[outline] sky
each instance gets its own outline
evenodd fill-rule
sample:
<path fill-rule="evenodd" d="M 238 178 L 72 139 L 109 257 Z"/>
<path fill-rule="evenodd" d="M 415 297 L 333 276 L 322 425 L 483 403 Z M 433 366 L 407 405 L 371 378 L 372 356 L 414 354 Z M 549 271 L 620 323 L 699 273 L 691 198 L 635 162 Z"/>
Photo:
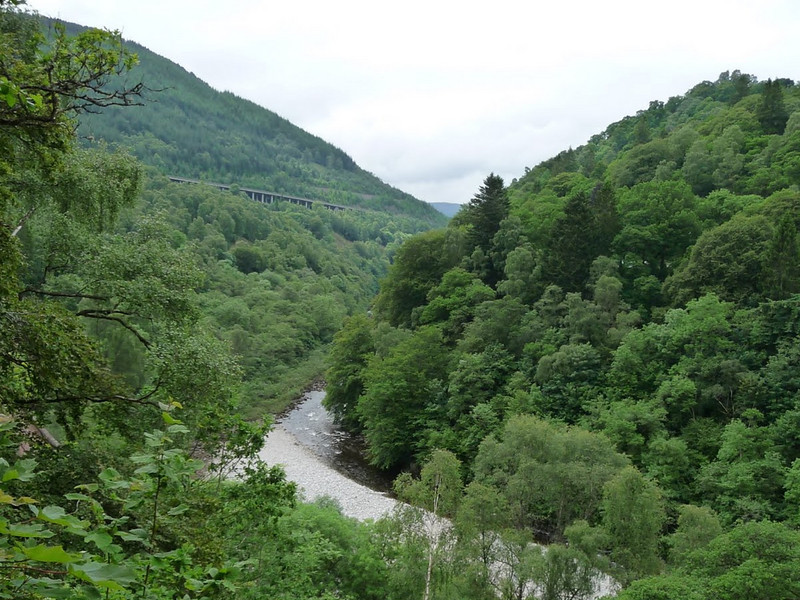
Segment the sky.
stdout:
<path fill-rule="evenodd" d="M 84 25 L 120 30 L 123 36 L 183 66 L 214 87 L 250 99 L 344 150 L 362 167 L 392 185 L 429 202 L 467 203 L 489 173 L 500 174 L 507 184 L 533 166 L 568 148 L 580 146 L 612 123 L 647 108 L 649 102 L 683 94 L 699 82 L 716 80 L 721 72 L 738 69 L 764 80 L 781 76 L 800 81 L 800 3 L 795 0 L 672 0 L 666 3 L 643 0 L 495 0 L 491 2 L 436 0 L 389 2 L 378 0 L 239 0 L 235 2 L 189 0 L 28 0 L 28 6 L 44 15 Z"/>

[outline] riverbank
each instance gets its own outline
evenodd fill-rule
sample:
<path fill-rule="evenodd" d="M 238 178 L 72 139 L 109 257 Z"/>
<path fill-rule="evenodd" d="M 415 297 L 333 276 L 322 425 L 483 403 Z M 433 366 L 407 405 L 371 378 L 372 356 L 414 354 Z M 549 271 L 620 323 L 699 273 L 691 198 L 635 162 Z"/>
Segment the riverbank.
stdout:
<path fill-rule="evenodd" d="M 337 501 L 345 515 L 361 520 L 371 519 L 376 520 L 389 513 L 395 508 L 398 502 L 385 494 L 371 489 L 352 480 L 324 462 L 309 449 L 299 443 L 295 437 L 285 429 L 282 424 L 277 423 L 269 434 L 258 457 L 271 465 L 282 465 L 289 480 L 294 481 L 305 500 L 313 501 L 323 496 L 327 496 Z"/>
<path fill-rule="evenodd" d="M 360 520 L 377 520 L 393 512 L 400 503 L 385 493 L 365 485 L 365 476 L 360 466 L 347 456 L 348 434 L 339 431 L 322 405 L 325 392 L 321 388 L 306 392 L 275 424 L 266 439 L 258 458 L 269 464 L 283 466 L 287 479 L 296 483 L 301 496 L 305 501 L 314 501 L 322 497 L 329 497 L 336 501 L 344 515 Z M 609 577 L 599 574 L 596 580 L 597 589 L 592 598 L 596 599 L 613 593 L 618 588 Z M 492 570 L 493 576 L 502 577 L 504 573 L 504 566 L 497 564 Z M 445 520 L 437 519 L 437 527 L 428 522 L 430 531 L 436 531 L 442 526 L 447 527 Z"/>
<path fill-rule="evenodd" d="M 247 420 L 256 421 L 262 421 L 265 415 L 270 415 L 274 418 L 285 414 L 302 401 L 306 391 L 324 389 L 324 376 L 327 365 L 328 345 L 313 350 L 303 361 L 289 369 L 272 383 L 258 385 L 258 393 L 251 396 L 261 398 L 252 402 L 243 408 L 243 415 Z"/>

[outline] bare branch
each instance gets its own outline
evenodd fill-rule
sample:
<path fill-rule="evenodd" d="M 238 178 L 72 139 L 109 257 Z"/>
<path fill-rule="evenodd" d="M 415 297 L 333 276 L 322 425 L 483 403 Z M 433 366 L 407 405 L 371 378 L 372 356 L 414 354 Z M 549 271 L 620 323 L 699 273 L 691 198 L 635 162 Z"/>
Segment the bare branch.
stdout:
<path fill-rule="evenodd" d="M 89 299 L 101 301 L 108 301 L 107 297 L 89 294 L 58 292 L 52 292 L 31 288 L 24 288 L 19 294 L 20 298 L 26 294 L 32 294 L 56 297 L 74 298 Z"/>
<path fill-rule="evenodd" d="M 16 237 L 19 233 L 28 219 L 32 216 L 36 209 L 36 206 L 32 206 L 28 211 L 20 220 L 15 228 L 11 233 L 11 237 Z"/>
<path fill-rule="evenodd" d="M 101 310 L 93 310 L 87 309 L 78 312 L 77 316 L 113 321 L 120 324 L 131 332 L 146 348 L 150 348 L 150 342 L 138 331 L 130 324 L 123 319 L 117 316 L 113 316 L 116 314 L 122 314 L 129 315 L 133 313 L 126 313 L 121 311 Z"/>
<path fill-rule="evenodd" d="M 154 390 L 139 398 L 126 396 L 121 394 L 114 394 L 106 396 L 86 396 L 56 397 L 42 401 L 48 404 L 71 402 L 86 401 L 94 403 L 121 402 L 150 406 L 161 409 L 161 404 L 148 398 L 154 394 Z M 35 402 L 31 402 L 28 404 L 35 404 Z"/>

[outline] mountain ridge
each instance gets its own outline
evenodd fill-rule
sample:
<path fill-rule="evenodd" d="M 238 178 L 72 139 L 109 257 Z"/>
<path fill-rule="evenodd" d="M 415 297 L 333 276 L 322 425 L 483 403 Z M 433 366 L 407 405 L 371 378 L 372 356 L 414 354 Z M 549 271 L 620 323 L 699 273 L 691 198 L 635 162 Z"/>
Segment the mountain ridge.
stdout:
<path fill-rule="evenodd" d="M 430 205 L 386 183 L 362 168 L 343 150 L 292 123 L 271 110 L 229 91 L 219 91 L 179 64 L 150 50 L 136 41 L 124 39 L 123 44 L 138 56 L 139 63 L 128 76 L 142 82 L 154 92 L 148 95 L 143 106 L 113 107 L 100 113 L 81 115 L 78 133 L 82 138 L 126 146 L 140 160 L 164 174 L 206 181 L 219 181 L 253 188 L 272 190 L 280 194 L 317 199 L 336 204 L 360 207 L 419 218 L 434 226 L 443 225 L 446 220 Z M 69 32 L 81 31 L 85 26 L 64 22 Z"/>

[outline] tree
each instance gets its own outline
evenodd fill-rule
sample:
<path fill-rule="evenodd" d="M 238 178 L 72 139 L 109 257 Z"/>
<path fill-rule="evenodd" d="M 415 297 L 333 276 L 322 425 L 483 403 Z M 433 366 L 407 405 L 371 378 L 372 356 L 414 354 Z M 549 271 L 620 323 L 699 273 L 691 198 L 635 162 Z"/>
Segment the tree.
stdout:
<path fill-rule="evenodd" d="M 435 450 L 422 468 L 419 480 L 412 480 L 407 473 L 398 478 L 395 484 L 395 490 L 400 498 L 422 508 L 425 512 L 421 514 L 425 534 L 428 541 L 425 583 L 422 600 L 429 600 L 432 593 L 433 573 L 436 555 L 448 524 L 442 520 L 443 515 L 454 515 L 462 494 L 462 485 L 460 473 L 461 462 L 451 453 L 444 450 Z"/>
<path fill-rule="evenodd" d="M 429 293 L 440 281 L 443 275 L 456 264 L 459 257 L 450 251 L 448 231 L 436 230 L 417 235 L 405 241 L 398 251 L 388 274 L 381 284 L 381 290 L 375 305 L 377 313 L 396 326 L 410 326 L 412 322 L 412 310 L 425 304 Z"/>
<path fill-rule="evenodd" d="M 590 403 L 599 394 L 598 385 L 601 374 L 600 353 L 588 343 L 570 343 L 562 346 L 556 351 L 541 358 L 538 362 L 534 379 L 544 394 L 544 402 L 540 409 L 544 415 L 571 423 L 576 423 L 585 412 Z"/>
<path fill-rule="evenodd" d="M 423 307 L 416 320 L 420 324 L 442 323 L 444 333 L 449 341 L 455 340 L 462 334 L 464 326 L 471 320 L 476 306 L 481 303 L 496 298 L 493 290 L 471 274 L 463 269 L 456 267 L 446 272 L 442 277 L 441 282 L 428 293 L 428 304 Z"/>
<path fill-rule="evenodd" d="M 323 402 L 326 408 L 332 412 L 334 419 L 349 430 L 358 430 L 360 426 L 356 411 L 357 403 L 364 390 L 364 372 L 371 356 L 376 351 L 372 335 L 372 324 L 365 315 L 355 315 L 345 320 L 343 326 L 335 336 L 330 355 L 330 366 L 326 375 L 326 396 Z"/>
<path fill-rule="evenodd" d="M 763 259 L 763 264 L 765 273 L 764 282 L 765 291 L 769 298 L 781 300 L 800 290 L 800 251 L 798 246 L 796 225 L 791 214 L 786 213 L 781 219 L 766 249 Z"/>
<path fill-rule="evenodd" d="M 428 326 L 422 328 L 390 350 L 389 355 L 385 357 L 376 356 L 371 359 L 364 375 L 364 394 L 359 398 L 357 411 L 364 428 L 370 460 L 374 465 L 387 469 L 407 464 L 421 448 L 425 430 L 435 424 L 426 423 L 426 409 L 434 400 L 434 383 L 446 379 L 447 354 L 439 328 Z"/>
<path fill-rule="evenodd" d="M 670 563 L 677 565 L 685 564 L 691 552 L 707 547 L 710 542 L 724 532 L 714 511 L 705 506 L 701 507 L 690 505 L 683 505 L 678 508 L 679 512 L 676 531 L 668 539 L 670 549 L 669 553 Z"/>
<path fill-rule="evenodd" d="M 622 580 L 629 581 L 659 572 L 661 565 L 658 552 L 660 536 L 665 519 L 665 513 L 660 491 L 656 485 L 648 481 L 633 467 L 628 466 L 605 485 L 603 496 L 603 528 L 610 535 L 612 560 L 623 568 Z"/>
<path fill-rule="evenodd" d="M 779 80 L 768 79 L 763 85 L 760 104 L 757 109 L 757 117 L 765 134 L 775 134 L 779 135 L 783 133 L 789 117 L 788 112 L 784 103 L 782 84 Z"/>
<path fill-rule="evenodd" d="M 579 291 L 583 289 L 589 276 L 589 268 L 597 255 L 594 240 L 593 221 L 589 205 L 589 199 L 585 193 L 579 193 L 569 198 L 565 207 L 563 216 L 556 221 L 552 229 L 542 270 L 544 280 L 559 286 L 566 291 Z"/>
<path fill-rule="evenodd" d="M 692 553 L 685 571 L 691 576 L 700 580 L 703 589 L 707 590 L 705 598 L 728 598 L 732 600 L 790 600 L 800 594 L 800 534 L 784 525 L 768 521 L 740 524 L 730 531 L 714 538 L 707 546 Z"/>
<path fill-rule="evenodd" d="M 495 488 L 473 481 L 466 488 L 455 519 L 455 525 L 461 546 L 466 548 L 467 555 L 479 562 L 477 578 L 483 587 L 489 584 L 493 565 L 497 562 L 501 532 L 508 524 L 508 506 L 500 492 Z"/>
<path fill-rule="evenodd" d="M 735 311 L 732 303 L 721 302 L 713 293 L 687 303 L 686 309 L 674 309 L 667 312 L 663 324 L 651 323 L 628 334 L 615 352 L 611 367 L 607 375 L 607 395 L 613 399 L 629 398 L 642 401 L 652 397 L 659 397 L 667 411 L 666 425 L 669 431 L 678 432 L 691 420 L 699 417 L 730 418 L 743 409 L 741 397 L 737 393 L 747 369 L 735 339 L 738 331 L 734 324 Z"/>
<path fill-rule="evenodd" d="M 568 196 L 562 215 L 557 218 L 550 230 L 550 235 L 546 245 L 546 252 L 542 267 L 542 277 L 548 284 L 554 283 L 566 291 L 582 291 L 589 278 L 591 265 L 598 256 L 608 254 L 611 243 L 620 228 L 616 206 L 616 198 L 612 187 L 606 184 L 598 184 L 590 193 L 579 188 Z"/>
<path fill-rule="evenodd" d="M 783 499 L 785 474 L 785 469 L 764 428 L 735 419 L 726 425 L 722 434 L 722 443 L 715 461 L 703 467 L 698 478 L 698 489 L 707 504 L 716 510 L 724 523 L 731 524 L 735 522 L 757 521 L 778 516 L 778 507 Z M 755 416 L 758 411 L 750 409 L 750 413 Z"/>
<path fill-rule="evenodd" d="M 682 257 L 687 248 L 694 242 L 700 232 L 700 225 L 695 213 L 696 199 L 689 187 L 683 182 L 664 181 L 639 184 L 620 195 L 618 207 L 620 216 L 621 230 L 612 243 L 617 254 L 625 257 L 626 264 L 637 265 L 625 255 L 629 254 L 646 265 L 648 272 L 662 281 L 673 269 L 677 260 Z"/>
<path fill-rule="evenodd" d="M 707 293 L 714 293 L 724 300 L 753 304 L 762 294 L 765 278 L 763 270 L 765 255 L 770 236 L 770 225 L 764 217 L 738 215 L 727 222 L 703 232 L 689 252 L 689 257 L 664 283 L 665 294 L 671 298 L 674 305 L 682 305 L 691 299 Z"/>
<path fill-rule="evenodd" d="M 88 339 L 74 315 L 59 304 L 20 297 L 26 290 L 15 267 L 21 263 L 21 248 L 15 240 L 36 211 L 43 206 L 53 206 L 79 222 L 91 222 L 96 230 L 108 226 L 121 206 L 131 203 L 138 190 L 139 167 L 125 155 L 71 150 L 74 132 L 70 118 L 79 112 L 110 105 L 133 103 L 143 89 L 139 84 L 131 88 L 105 87 L 112 76 L 128 71 L 136 58 L 122 48 L 118 33 L 91 29 L 75 37 L 67 37 L 63 26 L 57 26 L 48 44 L 38 29 L 38 21 L 18 9 L 19 2 L 0 3 L 0 169 L 0 264 L 8 266 L 0 296 L 0 389 L 14 389 L 3 400 L 23 399 L 33 394 L 35 401 L 50 401 L 61 398 L 112 397 L 121 391 L 117 381 L 109 374 L 96 345 Z"/>
<path fill-rule="evenodd" d="M 508 216 L 509 206 L 508 195 L 502 177 L 491 173 L 484 181 L 478 192 L 470 201 L 468 205 L 461 210 L 451 222 L 451 227 L 463 226 L 467 227 L 467 240 L 469 245 L 485 257 L 488 262 L 482 276 L 486 284 L 494 287 L 502 276 L 502 265 L 494 265 L 491 259 L 494 237 L 500 229 L 501 222 Z"/>
<path fill-rule="evenodd" d="M 474 464 L 475 482 L 498 489 L 509 507 L 508 516 L 514 528 L 530 530 L 540 541 L 562 540 L 565 528 L 576 520 L 597 521 L 604 484 L 617 474 L 628 462 L 625 457 L 615 452 L 611 444 L 605 437 L 577 428 L 569 429 L 529 415 L 520 415 L 509 418 L 501 435 L 487 437 L 481 445 Z"/>
<path fill-rule="evenodd" d="M 491 173 L 484 181 L 479 190 L 464 209 L 458 215 L 456 223 L 471 226 L 467 237 L 473 247 L 477 247 L 487 252 L 491 249 L 492 239 L 499 229 L 501 221 L 507 216 L 509 207 L 507 194 L 502 177 Z"/>
<path fill-rule="evenodd" d="M 136 56 L 123 47 L 119 32 L 91 29 L 69 37 L 63 25 L 57 23 L 47 41 L 39 30 L 37 20 L 5 2 L 0 8 L 0 105 L 0 147 L 3 151 L 0 166 L 0 225 L 12 228 L 12 235 L 17 235 L 24 223 L 43 201 L 49 200 L 50 194 L 41 192 L 57 187 L 62 157 L 69 157 L 74 132 L 69 120 L 80 113 L 117 105 L 127 106 L 139 103 L 144 87 L 141 83 L 128 87 L 109 84 L 111 80 L 130 70 L 136 62 Z M 100 208 L 110 217 L 121 204 L 84 202 L 80 195 L 72 195 L 79 205 L 63 208 L 79 208 L 73 213 L 96 216 Z M 9 209 L 13 211 L 15 224 L 11 225 Z M 126 196 L 120 195 L 117 200 L 124 200 Z"/>

